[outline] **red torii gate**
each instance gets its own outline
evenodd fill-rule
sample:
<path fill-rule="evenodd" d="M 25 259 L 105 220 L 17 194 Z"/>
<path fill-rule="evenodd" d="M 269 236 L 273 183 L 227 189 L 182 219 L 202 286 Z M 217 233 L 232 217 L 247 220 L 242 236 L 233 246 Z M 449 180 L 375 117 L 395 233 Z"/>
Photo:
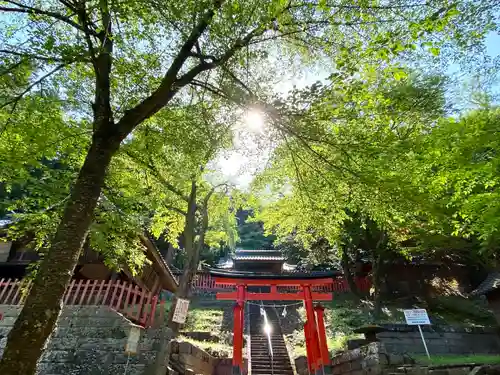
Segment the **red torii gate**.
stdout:
<path fill-rule="evenodd" d="M 335 273 L 291 274 L 262 274 L 247 272 L 221 271 L 210 270 L 210 274 L 215 278 L 216 284 L 230 284 L 235 285 L 237 291 L 217 293 L 217 300 L 232 300 L 236 301 L 233 309 L 234 319 L 233 346 L 233 375 L 241 375 L 243 368 L 243 359 L 242 350 L 243 346 L 244 308 L 245 301 L 284 300 L 282 301 L 304 300 L 307 320 L 304 327 L 309 372 L 314 375 L 325 374 L 331 374 L 331 365 L 329 357 L 324 319 L 324 308 L 320 305 L 314 306 L 312 301 L 332 301 L 332 293 L 325 293 L 313 291 L 313 287 L 319 287 L 332 284 Z M 247 286 L 270 286 L 270 292 L 251 292 L 247 291 Z M 277 287 L 291 287 L 299 290 L 295 292 L 279 292 Z"/>

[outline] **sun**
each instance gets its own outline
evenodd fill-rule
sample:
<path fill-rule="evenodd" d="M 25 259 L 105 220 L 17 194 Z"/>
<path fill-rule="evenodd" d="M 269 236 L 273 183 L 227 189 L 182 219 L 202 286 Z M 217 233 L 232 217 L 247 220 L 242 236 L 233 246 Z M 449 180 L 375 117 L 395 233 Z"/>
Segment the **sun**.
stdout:
<path fill-rule="evenodd" d="M 257 110 L 249 110 L 245 115 L 244 121 L 248 130 L 249 130 L 256 133 L 262 133 L 264 128 L 265 122 L 264 114 L 261 112 Z"/>

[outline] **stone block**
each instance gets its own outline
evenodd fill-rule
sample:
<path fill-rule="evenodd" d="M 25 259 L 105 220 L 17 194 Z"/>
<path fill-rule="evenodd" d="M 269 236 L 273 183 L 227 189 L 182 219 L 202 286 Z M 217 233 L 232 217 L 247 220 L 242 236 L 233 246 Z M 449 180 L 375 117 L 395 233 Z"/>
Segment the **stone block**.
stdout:
<path fill-rule="evenodd" d="M 364 369 L 364 373 L 368 375 L 378 375 L 383 373 L 383 367 L 379 365 L 375 365 L 377 366 L 371 366 Z"/>
<path fill-rule="evenodd" d="M 80 337 L 91 338 L 112 338 L 123 339 L 127 338 L 129 333 L 129 329 L 125 329 L 122 327 L 104 327 L 84 326 L 79 327 L 73 327 L 69 328 L 59 327 L 54 334 L 55 338 L 68 336 L 75 335 Z"/>
<path fill-rule="evenodd" d="M 0 338 L 5 337 L 6 337 L 12 328 L 13 327 L 7 327 L 3 326 L 5 327 L 0 327 Z"/>
<path fill-rule="evenodd" d="M 125 364 L 113 365 L 115 364 L 108 365 L 104 365 L 97 363 L 73 364 L 75 363 L 62 364 L 40 363 L 38 367 L 38 375 L 46 375 L 50 374 L 59 375 L 98 375 L 123 374 L 125 370 Z M 146 365 L 138 364 L 129 364 L 127 368 L 127 375 L 142 375 Z"/>
<path fill-rule="evenodd" d="M 178 353 L 181 354 L 191 354 L 192 350 L 194 346 L 191 344 L 187 342 L 181 341 L 183 342 L 179 342 L 178 347 Z"/>
<path fill-rule="evenodd" d="M 117 327 L 124 326 L 122 321 L 119 316 L 103 317 L 97 316 L 95 317 L 61 317 L 58 322 L 58 326 L 62 328 L 68 328 L 89 327 L 89 326 L 98 328 L 103 327 Z"/>
<path fill-rule="evenodd" d="M 294 362 L 295 362 L 295 366 L 297 370 L 302 369 L 306 369 L 306 371 L 308 367 L 307 358 L 306 356 L 299 356 L 301 357 L 297 357 Z"/>
<path fill-rule="evenodd" d="M 4 305 L 0 305 L 0 314 L 2 314 L 4 318 L 7 317 L 16 317 L 20 314 L 21 308 L 20 306 Z"/>
<path fill-rule="evenodd" d="M 346 373 L 351 371 L 351 362 L 345 362 L 340 365 L 341 373 Z"/>
<path fill-rule="evenodd" d="M 448 373 L 448 369 L 431 369 L 430 371 L 429 369 L 428 375 L 449 375 Z"/>
<path fill-rule="evenodd" d="M 72 335 L 70 336 L 61 337 L 57 338 L 55 337 L 50 340 L 47 344 L 47 350 L 67 350 L 75 348 L 80 345 L 78 344 L 79 338 L 80 337 Z"/>
<path fill-rule="evenodd" d="M 427 367 L 413 366 L 409 367 L 405 366 L 403 371 L 408 375 L 428 375 L 429 372 L 429 368 Z M 402 368 L 398 368 L 398 372 L 400 369 Z"/>
<path fill-rule="evenodd" d="M 388 363 L 388 365 L 393 366 L 403 365 L 405 363 L 405 359 L 403 354 L 399 354 L 391 353 L 386 356 Z"/>
<path fill-rule="evenodd" d="M 0 327 L 13 327 L 16 320 L 17 320 L 17 316 L 3 316 L 2 320 L 1 318 L 0 321 Z"/>
<path fill-rule="evenodd" d="M 456 367 L 452 368 L 449 368 L 448 371 L 448 375 L 468 375 L 470 371 L 470 368 L 468 367 Z"/>
<path fill-rule="evenodd" d="M 461 340 L 463 337 L 463 335 L 459 333 L 453 332 L 446 332 L 442 334 L 442 336 L 443 338 L 449 340 Z"/>
<path fill-rule="evenodd" d="M 362 370 L 364 368 L 362 362 L 363 361 L 358 360 L 356 361 L 350 362 L 350 370 L 353 371 Z"/>
<path fill-rule="evenodd" d="M 75 359 L 75 351 L 73 350 L 46 350 L 43 354 L 40 360 L 42 362 L 62 363 L 73 362 Z"/>
<path fill-rule="evenodd" d="M 102 350 L 124 350 L 126 343 L 127 339 L 107 338 L 100 339 L 98 338 L 81 338 L 77 340 L 78 350 L 90 350 L 95 348 L 99 348 Z"/>
<path fill-rule="evenodd" d="M 179 362 L 183 364 L 186 368 L 190 368 L 196 371 L 196 373 L 212 374 L 214 367 L 210 361 L 206 361 L 196 357 L 191 354 L 179 354 Z"/>
<path fill-rule="evenodd" d="M 369 356 L 371 357 L 366 357 L 364 360 L 360 361 L 362 368 L 367 368 L 379 365 L 380 364 L 384 364 L 382 359 L 386 357 L 384 355 L 383 358 L 379 358 L 378 356 Z"/>
<path fill-rule="evenodd" d="M 443 334 L 438 332 L 426 332 L 424 333 L 424 337 L 426 340 L 437 339 L 441 339 L 443 338 Z M 418 333 L 415 337 L 419 339 L 421 339 L 420 333 L 419 335 Z"/>

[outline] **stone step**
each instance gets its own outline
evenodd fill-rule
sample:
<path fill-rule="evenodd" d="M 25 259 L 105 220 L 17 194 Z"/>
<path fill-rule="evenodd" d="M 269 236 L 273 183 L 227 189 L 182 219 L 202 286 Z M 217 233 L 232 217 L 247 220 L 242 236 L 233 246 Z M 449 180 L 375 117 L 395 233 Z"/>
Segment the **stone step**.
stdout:
<path fill-rule="evenodd" d="M 252 366 L 269 366 L 271 362 L 269 359 L 260 359 L 262 360 L 256 359 L 258 360 L 252 360 Z M 280 367 L 291 366 L 290 363 L 291 362 L 279 362 L 275 359 L 273 363 L 275 364 L 273 365 Z"/>
<path fill-rule="evenodd" d="M 261 362 L 258 363 L 252 362 L 252 368 L 267 368 L 267 366 L 271 366 L 271 362 L 269 360 L 267 363 Z M 276 363 L 276 362 L 273 364 L 275 368 L 291 368 L 291 365 L 288 363 Z"/>

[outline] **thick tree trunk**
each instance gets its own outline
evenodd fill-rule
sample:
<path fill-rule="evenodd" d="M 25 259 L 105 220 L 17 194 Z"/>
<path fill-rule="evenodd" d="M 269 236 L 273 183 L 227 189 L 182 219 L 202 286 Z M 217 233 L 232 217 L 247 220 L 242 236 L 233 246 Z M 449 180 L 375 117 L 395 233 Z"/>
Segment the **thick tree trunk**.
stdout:
<path fill-rule="evenodd" d="M 64 211 L 62 219 L 58 227 L 54 240 L 41 265 L 20 315 L 8 336 L 7 344 L 0 363 L 0 375 L 35 375 L 37 362 L 43 351 L 46 341 L 54 330 L 62 305 L 62 298 L 70 281 L 91 223 L 93 218 L 93 214 L 100 194 L 106 171 L 112 156 L 119 147 L 120 141 L 108 142 L 94 138 Z"/>
<path fill-rule="evenodd" d="M 172 244 L 170 243 L 169 243 L 167 251 L 165 258 L 166 263 L 170 266 L 172 264 L 176 250 Z"/>
<path fill-rule="evenodd" d="M 357 285 L 356 285 L 353 273 L 351 272 L 349 256 L 348 255 L 348 251 L 346 247 L 342 247 L 341 252 L 341 265 L 343 270 L 344 276 L 345 277 L 351 292 L 352 293 L 357 297 L 360 298 L 360 294 Z"/>
<path fill-rule="evenodd" d="M 381 277 L 381 255 L 375 253 L 372 265 L 372 282 L 374 290 L 373 298 L 374 308 L 374 317 L 376 321 L 380 318 L 381 310 L 381 295 L 380 291 Z"/>
<path fill-rule="evenodd" d="M 188 203 L 188 208 L 186 218 L 186 224 L 184 232 L 185 240 L 185 246 L 188 257 L 183 269 L 183 274 L 180 280 L 180 285 L 168 316 L 168 325 L 176 335 L 181 327 L 176 323 L 172 321 L 174 311 L 177 298 L 189 298 L 193 279 L 196 275 L 198 268 L 201 249 L 203 248 L 205 235 L 208 229 L 208 202 L 213 193 L 215 188 L 211 190 L 204 199 L 203 203 L 200 208 L 196 203 L 196 181 L 192 182 L 191 192 Z M 201 217 L 198 230 L 199 238 L 195 243 L 197 231 L 196 213 L 198 210 Z"/>
<path fill-rule="evenodd" d="M 196 219 L 197 203 L 196 205 L 197 189 L 196 183 L 194 180 L 191 185 L 191 191 L 188 200 L 188 206 L 186 214 L 186 220 L 183 234 L 184 236 L 184 247 L 188 256 L 183 268 L 183 273 L 180 280 L 178 289 L 168 315 L 167 325 L 171 328 L 175 335 L 179 332 L 180 324 L 173 322 L 173 317 L 178 298 L 188 298 L 191 284 L 196 272 L 199 256 L 196 256 L 195 251 Z"/>

